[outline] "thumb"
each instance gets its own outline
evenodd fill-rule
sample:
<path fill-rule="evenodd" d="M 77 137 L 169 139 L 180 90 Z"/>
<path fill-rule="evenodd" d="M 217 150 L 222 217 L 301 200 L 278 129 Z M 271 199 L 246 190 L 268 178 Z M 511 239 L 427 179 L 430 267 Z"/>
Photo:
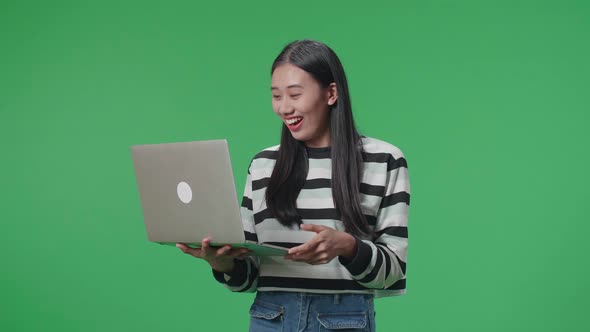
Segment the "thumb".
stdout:
<path fill-rule="evenodd" d="M 318 233 L 325 230 L 332 229 L 332 228 L 326 226 L 310 224 L 301 224 L 300 228 L 307 231 L 310 231 Z"/>

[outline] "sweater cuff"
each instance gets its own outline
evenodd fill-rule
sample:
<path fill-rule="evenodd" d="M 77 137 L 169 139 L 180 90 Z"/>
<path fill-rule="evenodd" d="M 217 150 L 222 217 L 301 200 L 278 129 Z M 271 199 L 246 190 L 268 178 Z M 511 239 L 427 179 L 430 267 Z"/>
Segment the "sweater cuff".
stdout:
<path fill-rule="evenodd" d="M 370 245 L 359 239 L 355 237 L 356 241 L 357 249 L 355 256 L 351 259 L 347 259 L 339 255 L 339 262 L 353 275 L 359 275 L 366 270 L 371 261 L 372 253 L 372 249 Z"/>
<path fill-rule="evenodd" d="M 247 264 L 245 260 L 239 259 L 234 259 L 234 269 L 229 272 L 222 272 L 212 269 L 213 277 L 219 282 L 225 284 L 229 286 L 240 286 L 246 281 L 247 277 L 247 268 L 248 270 Z"/>

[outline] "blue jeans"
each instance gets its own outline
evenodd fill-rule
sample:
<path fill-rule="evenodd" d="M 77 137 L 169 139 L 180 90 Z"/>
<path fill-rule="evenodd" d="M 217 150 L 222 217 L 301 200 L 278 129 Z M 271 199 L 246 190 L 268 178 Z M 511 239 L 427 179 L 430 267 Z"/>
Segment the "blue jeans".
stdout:
<path fill-rule="evenodd" d="M 375 319 L 373 295 L 369 294 L 320 294 L 274 291 L 263 291 L 257 293 L 255 300 L 250 309 L 250 331 L 257 332 L 274 331 L 292 332 L 307 331 L 330 331 L 334 330 L 359 331 L 375 331 Z"/>

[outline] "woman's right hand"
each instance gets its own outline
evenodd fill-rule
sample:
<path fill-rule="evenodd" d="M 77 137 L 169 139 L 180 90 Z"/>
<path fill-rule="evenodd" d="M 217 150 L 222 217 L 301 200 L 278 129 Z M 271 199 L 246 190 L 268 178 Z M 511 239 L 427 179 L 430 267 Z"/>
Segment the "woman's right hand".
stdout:
<path fill-rule="evenodd" d="M 212 269 L 221 272 L 231 272 L 234 268 L 234 258 L 242 258 L 251 253 L 250 249 L 244 248 L 233 248 L 229 245 L 225 245 L 220 248 L 214 248 L 210 246 L 210 238 L 204 238 L 201 243 L 201 248 L 192 248 L 182 243 L 177 243 L 176 246 L 184 253 L 189 254 L 197 258 L 201 258 L 208 262 Z"/>

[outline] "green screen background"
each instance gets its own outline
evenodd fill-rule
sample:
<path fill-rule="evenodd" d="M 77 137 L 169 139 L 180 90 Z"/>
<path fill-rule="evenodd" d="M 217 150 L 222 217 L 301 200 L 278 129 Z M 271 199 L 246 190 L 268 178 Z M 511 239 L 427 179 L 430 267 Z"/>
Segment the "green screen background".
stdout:
<path fill-rule="evenodd" d="M 147 242 L 129 149 L 130 145 L 223 138 L 229 141 L 238 192 L 241 196 L 249 159 L 259 150 L 278 143 L 280 122 L 271 110 L 270 65 L 285 43 L 307 37 L 325 42 L 339 54 L 347 73 L 356 120 L 361 133 L 393 143 L 404 151 L 409 164 L 412 192 L 407 296 L 376 300 L 378 329 L 382 331 L 588 331 L 589 283 L 588 135 L 590 90 L 590 5 L 585 1 L 391 1 L 378 3 L 304 2 L 95 1 L 0 2 L 0 200 L 1 212 L 0 331 L 85 331 L 246 330 L 252 294 L 234 294 L 214 281 L 206 264 L 171 248 Z"/>

